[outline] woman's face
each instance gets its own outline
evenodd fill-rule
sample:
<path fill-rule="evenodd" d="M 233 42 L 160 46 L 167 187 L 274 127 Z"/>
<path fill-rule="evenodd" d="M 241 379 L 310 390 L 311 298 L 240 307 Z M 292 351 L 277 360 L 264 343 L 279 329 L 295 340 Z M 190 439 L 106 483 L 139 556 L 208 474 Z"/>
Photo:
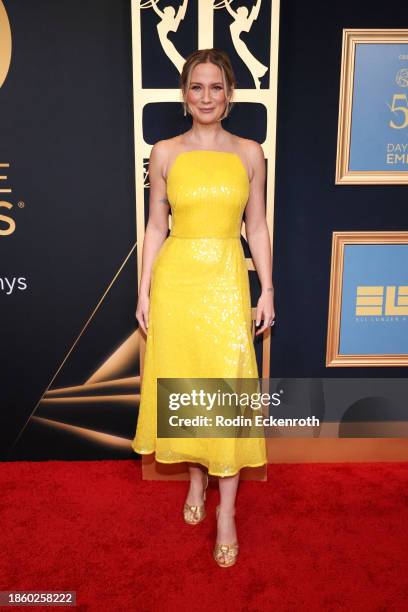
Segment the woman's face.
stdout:
<path fill-rule="evenodd" d="M 227 101 L 224 91 L 221 69 L 214 64 L 208 62 L 196 65 L 192 72 L 190 85 L 186 100 L 188 108 L 194 120 L 204 123 L 212 123 L 220 120 L 224 113 Z"/>

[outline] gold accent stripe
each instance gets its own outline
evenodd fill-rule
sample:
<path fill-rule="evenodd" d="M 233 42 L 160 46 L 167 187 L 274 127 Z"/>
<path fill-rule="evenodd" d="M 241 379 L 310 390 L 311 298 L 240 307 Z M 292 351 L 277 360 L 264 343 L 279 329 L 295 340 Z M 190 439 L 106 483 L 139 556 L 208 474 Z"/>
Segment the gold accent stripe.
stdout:
<path fill-rule="evenodd" d="M 99 443 L 104 446 L 114 448 L 114 447 L 125 450 L 127 449 L 131 450 L 131 440 L 122 437 L 93 430 L 86 428 L 65 423 L 42 417 L 34 416 L 31 418 L 37 422 L 55 429 L 64 430 L 77 435 L 82 438 L 90 440 L 90 441 Z"/>
<path fill-rule="evenodd" d="M 85 383 L 82 385 L 75 385 L 68 387 L 55 388 L 47 392 L 47 397 L 60 395 L 70 393 L 81 393 L 87 390 L 95 390 L 107 388 L 117 388 L 126 387 L 131 384 L 136 387 L 140 382 L 140 376 L 136 375 L 136 376 L 114 380 L 110 380 L 94 383 Z"/>
<path fill-rule="evenodd" d="M 122 395 L 118 394 L 114 395 L 80 396 L 72 397 L 61 397 L 45 398 L 41 400 L 41 405 L 46 404 L 74 404 L 95 403 L 102 402 L 106 403 L 111 402 L 118 404 L 123 404 L 125 403 L 136 404 L 138 397 L 137 393 L 129 395 Z"/>
<path fill-rule="evenodd" d="M 357 307 L 356 310 L 356 315 L 367 315 L 371 316 L 376 315 L 381 315 L 382 313 L 382 307 L 364 307 L 366 308 L 361 307 Z"/>
<path fill-rule="evenodd" d="M 361 306 L 364 305 L 379 305 L 381 306 L 383 302 L 383 298 L 381 297 L 359 296 L 361 297 L 357 297 L 357 301 L 356 303 Z"/>
<path fill-rule="evenodd" d="M 357 295 L 383 295 L 384 291 L 384 287 L 382 286 L 358 286 L 357 289 Z"/>

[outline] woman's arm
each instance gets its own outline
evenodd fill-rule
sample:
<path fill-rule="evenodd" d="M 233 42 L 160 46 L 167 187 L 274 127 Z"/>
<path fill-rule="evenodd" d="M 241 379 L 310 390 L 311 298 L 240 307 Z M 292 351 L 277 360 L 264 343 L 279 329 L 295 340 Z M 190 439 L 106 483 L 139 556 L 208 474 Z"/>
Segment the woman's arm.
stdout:
<path fill-rule="evenodd" d="M 275 315 L 273 302 L 274 292 L 272 281 L 272 265 L 270 237 L 265 214 L 265 184 L 266 174 L 264 153 L 262 148 L 256 141 L 251 141 L 251 145 L 247 147 L 249 159 L 253 174 L 250 183 L 250 193 L 245 212 L 245 230 L 251 254 L 261 285 L 261 295 L 258 301 L 257 310 L 256 325 L 258 326 L 263 318 L 264 324 L 256 333 L 257 336 L 267 329 L 273 321 Z"/>
<path fill-rule="evenodd" d="M 149 216 L 147 225 L 145 231 L 142 253 L 142 265 L 136 317 L 143 330 L 147 333 L 148 321 L 149 299 L 152 267 L 157 254 L 167 235 L 168 231 L 168 227 L 169 204 L 167 198 L 167 190 L 166 181 L 164 177 L 164 169 L 167 163 L 167 146 L 164 141 L 160 141 L 152 147 L 149 163 L 149 180 L 150 184 L 149 203 Z"/>

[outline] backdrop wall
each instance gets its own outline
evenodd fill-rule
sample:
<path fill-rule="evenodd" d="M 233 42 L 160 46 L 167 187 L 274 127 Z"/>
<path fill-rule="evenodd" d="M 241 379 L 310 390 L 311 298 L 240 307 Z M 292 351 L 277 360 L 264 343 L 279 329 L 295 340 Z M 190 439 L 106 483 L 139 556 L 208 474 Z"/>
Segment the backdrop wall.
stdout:
<path fill-rule="evenodd" d="M 5 459 L 134 457 L 129 445 L 136 424 L 139 375 L 139 347 L 134 314 L 137 298 L 135 181 L 133 125 L 131 16 L 129 0 L 72 0 L 68 2 L 3 0 L 12 30 L 12 62 L 0 94 L 0 158 L 3 190 L 0 200 L 13 206 L 0 208 L 0 242 L 1 372 L 1 447 Z M 334 186 L 342 27 L 403 27 L 400 14 L 393 15 L 383 3 L 342 1 L 333 5 L 317 0 L 308 3 L 292 0 L 281 4 L 280 27 L 273 274 L 277 323 L 273 331 L 271 351 L 271 376 L 405 376 L 404 368 L 325 368 L 325 358 L 332 230 L 408 229 L 404 186 Z M 263 140 L 256 122 L 247 133 L 243 117 L 239 134 Z M 171 136 L 159 130 L 156 138 Z M 186 39 L 183 53 L 192 48 Z"/>

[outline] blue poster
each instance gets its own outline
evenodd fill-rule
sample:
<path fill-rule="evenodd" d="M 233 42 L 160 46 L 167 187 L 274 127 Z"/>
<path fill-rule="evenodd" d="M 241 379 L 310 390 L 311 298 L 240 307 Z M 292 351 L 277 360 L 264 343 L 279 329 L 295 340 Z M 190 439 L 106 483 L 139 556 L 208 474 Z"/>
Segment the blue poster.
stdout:
<path fill-rule="evenodd" d="M 372 43 L 357 43 L 355 49 L 355 58 L 349 171 L 408 171 L 408 44 Z"/>
<path fill-rule="evenodd" d="M 360 355 L 379 354 L 383 355 L 408 354 L 408 244 L 361 244 L 357 245 L 345 245 L 342 290 L 339 355 Z"/>

